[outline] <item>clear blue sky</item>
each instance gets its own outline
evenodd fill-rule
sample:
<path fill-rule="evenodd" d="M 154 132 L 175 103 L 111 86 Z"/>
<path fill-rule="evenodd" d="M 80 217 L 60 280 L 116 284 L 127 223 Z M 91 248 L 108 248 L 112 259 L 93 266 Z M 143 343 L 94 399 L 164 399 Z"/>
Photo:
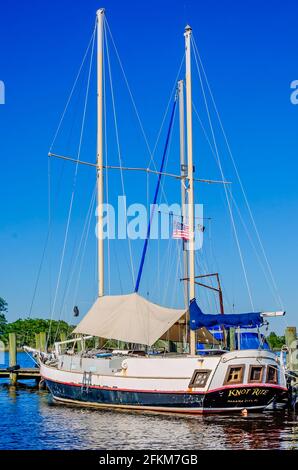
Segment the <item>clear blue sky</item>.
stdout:
<path fill-rule="evenodd" d="M 0 204 L 0 254 L 1 260 L 0 293 L 9 303 L 9 321 L 28 314 L 47 230 L 48 206 L 47 172 L 48 168 L 47 153 L 62 110 L 92 31 L 96 9 L 104 6 L 152 148 L 183 52 L 183 29 L 188 22 L 192 26 L 204 63 L 270 263 L 288 314 L 287 324 L 297 324 L 297 211 L 298 201 L 297 178 L 297 142 L 298 108 L 290 103 L 290 83 L 298 77 L 297 54 L 298 45 L 297 28 L 298 3 L 293 0 L 264 2 L 238 2 L 222 0 L 206 2 L 196 0 L 106 1 L 102 5 L 96 1 L 45 0 L 41 1 L 24 1 L 2 2 L 0 9 L 0 78 L 6 85 L 6 104 L 0 107 L 0 149 L 1 167 Z M 240 266 L 228 224 L 220 190 L 208 187 L 199 190 L 198 199 L 205 204 L 205 214 L 213 219 L 212 231 L 218 264 L 228 297 L 238 311 L 250 309 Z M 50 284 L 46 257 L 32 315 L 49 316 L 49 290 L 53 294 L 70 190 L 73 167 L 66 166 L 63 175 L 60 201 L 53 224 L 52 275 Z M 277 307 L 268 289 L 258 265 L 245 238 L 242 243 L 255 302 L 256 309 L 273 309 Z M 132 155 L 126 162 L 147 165 L 148 156 L 139 134 L 128 129 L 137 127 L 136 121 L 124 118 L 120 120 L 125 151 Z M 219 178 L 218 174 L 198 131 L 195 147 L 197 173 L 202 177 Z M 88 169 L 81 171 L 84 198 L 78 198 L 72 235 L 79 231 L 92 189 L 93 176 Z M 91 260 L 83 270 L 80 301 L 83 311 L 94 295 L 94 264 Z M 138 199 L 146 187 L 146 178 L 127 178 L 131 200 Z M 83 156 L 90 161 L 94 160 L 94 130 L 91 126 Z M 147 291 L 156 274 L 156 264 L 152 254 L 142 290 Z M 118 105 L 123 114 L 129 100 L 121 88 L 119 77 Z M 231 166 L 223 154 L 226 177 L 236 181 Z M 127 270 L 121 247 L 117 246 L 120 269 Z M 122 289 L 128 292 L 133 287 L 125 273 Z M 119 283 L 115 273 L 111 282 L 112 292 L 119 291 Z M 55 184 L 62 166 L 54 162 L 53 177 Z M 286 323 L 281 320 L 272 323 L 272 329 L 282 330 Z M 87 259 L 91 259 L 95 241 L 88 241 Z M 244 207 L 236 184 L 234 194 L 240 206 Z M 139 243 L 135 264 L 137 267 L 140 248 Z M 119 72 L 114 75 L 117 86 Z M 68 279 L 65 268 L 63 282 Z"/>

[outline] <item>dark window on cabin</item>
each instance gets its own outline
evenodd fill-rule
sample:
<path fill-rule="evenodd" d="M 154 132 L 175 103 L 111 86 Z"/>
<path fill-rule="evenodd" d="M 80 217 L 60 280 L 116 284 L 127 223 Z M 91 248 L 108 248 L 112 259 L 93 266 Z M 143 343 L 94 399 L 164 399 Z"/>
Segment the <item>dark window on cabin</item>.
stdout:
<path fill-rule="evenodd" d="M 211 372 L 211 370 L 198 370 L 194 371 L 192 378 L 190 382 L 189 387 L 196 388 L 203 388 L 205 387 Z"/>
<path fill-rule="evenodd" d="M 272 384 L 277 384 L 278 382 L 278 377 L 277 368 L 272 366 L 268 366 L 267 371 L 267 378 L 266 382 Z"/>
<path fill-rule="evenodd" d="M 251 366 L 250 369 L 248 381 L 250 383 L 258 383 L 262 382 L 263 374 L 263 366 Z"/>
<path fill-rule="evenodd" d="M 243 382 L 244 369 L 244 365 L 241 365 L 237 366 L 229 366 L 224 383 L 225 384 L 239 384 Z"/>

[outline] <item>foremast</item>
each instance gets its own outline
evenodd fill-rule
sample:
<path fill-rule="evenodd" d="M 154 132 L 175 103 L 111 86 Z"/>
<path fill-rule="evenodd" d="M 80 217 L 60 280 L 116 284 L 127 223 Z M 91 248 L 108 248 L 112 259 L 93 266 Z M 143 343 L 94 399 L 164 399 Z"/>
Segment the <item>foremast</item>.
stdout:
<path fill-rule="evenodd" d="M 98 258 L 97 262 L 98 272 L 98 297 L 102 297 L 104 294 L 104 248 L 103 225 L 103 210 L 104 194 L 103 187 L 104 189 L 103 170 L 103 48 L 104 18 L 105 10 L 102 8 L 97 11 L 97 249 Z"/>

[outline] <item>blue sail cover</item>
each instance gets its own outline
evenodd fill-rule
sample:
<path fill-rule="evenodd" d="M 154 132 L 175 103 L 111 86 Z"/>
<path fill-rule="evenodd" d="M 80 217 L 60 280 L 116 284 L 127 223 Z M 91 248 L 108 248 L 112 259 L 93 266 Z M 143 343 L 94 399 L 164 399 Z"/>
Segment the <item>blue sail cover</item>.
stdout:
<path fill-rule="evenodd" d="M 190 326 L 191 330 L 196 330 L 202 327 L 210 328 L 215 326 L 222 325 L 225 327 L 232 327 L 253 328 L 261 326 L 263 323 L 263 318 L 261 317 L 261 313 L 252 313 L 215 315 L 211 314 L 205 314 L 202 312 L 195 299 L 190 302 L 189 313 L 190 311 Z"/>

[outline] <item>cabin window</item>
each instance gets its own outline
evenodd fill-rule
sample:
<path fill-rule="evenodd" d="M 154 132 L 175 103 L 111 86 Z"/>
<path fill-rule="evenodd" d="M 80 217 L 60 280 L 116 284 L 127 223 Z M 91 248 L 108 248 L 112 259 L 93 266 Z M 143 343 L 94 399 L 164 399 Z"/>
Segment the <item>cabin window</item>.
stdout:
<path fill-rule="evenodd" d="M 193 374 L 192 378 L 189 384 L 189 387 L 196 388 L 203 388 L 205 387 L 211 372 L 211 370 L 195 370 Z"/>
<path fill-rule="evenodd" d="M 263 366 L 250 366 L 250 369 L 248 381 L 250 383 L 260 383 L 262 382 L 263 374 Z"/>
<path fill-rule="evenodd" d="M 267 371 L 267 378 L 266 382 L 272 384 L 277 384 L 278 382 L 278 377 L 277 368 L 273 366 L 268 366 Z"/>
<path fill-rule="evenodd" d="M 238 366 L 229 366 L 224 383 L 225 385 L 232 384 L 239 384 L 243 382 L 244 369 L 244 365 L 240 365 Z"/>

